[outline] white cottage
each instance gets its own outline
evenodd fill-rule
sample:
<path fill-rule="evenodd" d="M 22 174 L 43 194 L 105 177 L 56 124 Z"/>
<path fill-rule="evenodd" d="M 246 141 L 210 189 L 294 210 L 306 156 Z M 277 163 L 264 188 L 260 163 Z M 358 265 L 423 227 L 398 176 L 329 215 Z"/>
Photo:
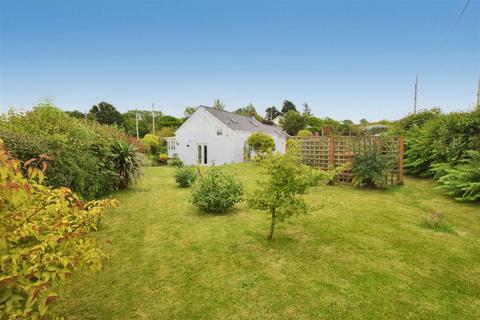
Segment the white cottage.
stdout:
<path fill-rule="evenodd" d="M 242 162 L 248 157 L 246 143 L 249 136 L 254 132 L 263 132 L 269 135 L 274 139 L 276 150 L 284 154 L 286 150 L 286 140 L 287 134 L 277 126 L 264 124 L 251 117 L 244 116 L 212 108 L 201 106 L 185 122 L 182 126 L 177 129 L 175 137 L 167 138 L 168 152 L 170 157 L 176 154 L 185 164 L 192 165 L 199 163 L 203 165 L 238 163 Z"/>

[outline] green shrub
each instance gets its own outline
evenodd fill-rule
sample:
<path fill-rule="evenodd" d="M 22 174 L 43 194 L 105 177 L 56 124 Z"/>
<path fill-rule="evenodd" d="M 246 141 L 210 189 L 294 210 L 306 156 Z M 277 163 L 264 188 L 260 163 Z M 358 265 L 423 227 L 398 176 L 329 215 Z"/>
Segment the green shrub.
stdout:
<path fill-rule="evenodd" d="M 451 166 L 455 166 L 468 157 L 467 150 L 480 150 L 480 110 L 469 112 L 451 113 L 447 115 L 439 115 L 426 122 L 421 128 L 410 131 L 405 137 L 405 144 L 406 148 L 405 157 L 405 168 L 407 173 L 424 177 L 432 177 L 435 173 L 433 169 L 434 164 L 446 163 Z"/>
<path fill-rule="evenodd" d="M 162 153 L 158 155 L 158 164 L 162 165 L 166 165 L 168 161 L 168 154 Z"/>
<path fill-rule="evenodd" d="M 170 165 L 176 167 L 180 168 L 184 166 L 184 164 L 182 160 L 177 156 L 179 155 L 174 154 L 172 158 L 171 159 Z"/>
<path fill-rule="evenodd" d="M 83 202 L 68 188 L 50 188 L 42 184 L 47 164 L 38 159 L 34 164 L 41 164 L 42 170 L 30 166 L 26 173 L 22 174 L 21 169 L 24 164 L 8 155 L 0 139 L 0 309 L 0 319 L 45 319 L 51 304 L 63 290 L 58 290 L 75 271 L 82 270 L 88 273 L 100 270 L 107 256 L 89 234 L 97 229 L 105 208 L 117 206 L 118 202 L 112 199 Z"/>
<path fill-rule="evenodd" d="M 249 147 L 250 151 L 253 151 L 256 155 L 261 157 L 266 153 L 270 151 L 274 151 L 275 149 L 275 143 L 273 138 L 269 135 L 265 133 L 261 132 L 258 132 L 251 134 L 247 140 L 247 144 Z"/>
<path fill-rule="evenodd" d="M 447 164 L 440 164 L 434 165 L 433 169 L 440 178 L 438 180 L 441 185 L 436 188 L 444 191 L 448 194 L 453 196 L 460 201 L 476 201 L 480 199 L 480 151 L 474 151 L 472 150 L 467 152 L 468 158 L 461 161 L 461 163 L 453 167 Z"/>
<path fill-rule="evenodd" d="M 299 131 L 298 130 L 297 136 L 302 137 L 308 137 L 313 136 L 313 133 L 309 130 L 303 129 Z"/>
<path fill-rule="evenodd" d="M 157 155 L 161 146 L 159 138 L 155 135 L 151 134 L 146 134 L 142 139 L 143 145 L 144 143 L 146 153 L 154 155 Z"/>
<path fill-rule="evenodd" d="M 197 175 L 195 169 L 192 167 L 179 167 L 176 171 L 174 177 L 174 178 L 176 182 L 180 187 L 185 188 L 190 187 L 196 179 Z"/>
<path fill-rule="evenodd" d="M 215 169 L 210 169 L 205 175 L 201 177 L 199 182 L 193 188 L 191 196 L 191 201 L 194 206 L 206 212 L 222 213 L 224 212 L 235 204 L 241 201 L 243 196 L 243 187 L 240 183 L 235 181 L 233 177 Z"/>
<path fill-rule="evenodd" d="M 141 160 L 138 155 L 137 148 L 135 145 L 124 142 L 116 141 L 112 147 L 112 156 L 115 166 L 116 172 L 120 178 L 119 187 L 126 188 L 135 183 L 139 179 L 142 174 L 141 169 L 142 164 Z"/>
<path fill-rule="evenodd" d="M 387 188 L 388 163 L 385 156 L 377 154 L 375 151 L 365 152 L 365 153 L 356 155 L 353 160 L 352 167 L 353 185 L 359 187 L 366 187 Z"/>
<path fill-rule="evenodd" d="M 85 198 L 94 198 L 116 188 L 118 184 L 118 177 L 112 160 L 111 147 L 114 141 L 124 139 L 123 135 L 113 127 L 103 126 L 95 122 L 75 119 L 50 104 L 41 104 L 25 114 L 19 114 L 12 112 L 0 118 L 0 136 L 4 141 L 5 145 L 17 159 L 24 161 L 46 154 L 52 157 L 48 169 L 46 182 L 49 187 L 68 187 Z"/>

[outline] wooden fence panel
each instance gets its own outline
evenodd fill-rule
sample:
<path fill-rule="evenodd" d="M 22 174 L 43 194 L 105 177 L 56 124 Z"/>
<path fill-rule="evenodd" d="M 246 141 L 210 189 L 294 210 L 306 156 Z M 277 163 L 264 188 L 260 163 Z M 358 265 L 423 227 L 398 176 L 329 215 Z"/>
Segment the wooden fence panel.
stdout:
<path fill-rule="evenodd" d="M 389 184 L 398 184 L 403 182 L 403 139 L 400 137 L 374 137 L 328 136 L 314 136 L 310 137 L 290 137 L 287 139 L 295 144 L 300 154 L 300 162 L 306 165 L 325 170 L 331 167 L 336 167 L 352 161 L 356 154 L 367 152 L 376 152 L 385 156 L 389 161 L 391 167 L 388 174 L 385 178 Z M 351 172 L 344 172 L 337 177 L 337 180 L 344 182 L 351 182 Z"/>

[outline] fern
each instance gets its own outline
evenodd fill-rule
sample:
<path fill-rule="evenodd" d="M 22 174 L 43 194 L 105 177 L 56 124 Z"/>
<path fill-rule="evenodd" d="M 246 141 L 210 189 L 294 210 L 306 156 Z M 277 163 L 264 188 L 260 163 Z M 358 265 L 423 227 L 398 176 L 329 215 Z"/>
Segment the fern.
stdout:
<path fill-rule="evenodd" d="M 453 196 L 460 201 L 475 201 L 480 200 L 480 151 L 471 150 L 467 152 L 468 158 L 464 160 L 462 160 L 460 164 L 452 167 L 442 164 L 435 165 L 433 169 L 440 177 L 438 180 L 441 185 L 436 188 L 442 190 L 448 194 Z"/>

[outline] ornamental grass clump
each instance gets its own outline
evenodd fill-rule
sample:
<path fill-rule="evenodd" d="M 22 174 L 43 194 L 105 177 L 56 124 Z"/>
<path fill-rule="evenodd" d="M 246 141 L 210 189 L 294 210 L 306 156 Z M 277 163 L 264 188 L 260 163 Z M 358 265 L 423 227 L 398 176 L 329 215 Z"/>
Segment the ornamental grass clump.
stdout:
<path fill-rule="evenodd" d="M 199 209 L 206 212 L 223 213 L 243 199 L 243 187 L 241 183 L 235 181 L 234 177 L 215 169 L 210 169 L 206 174 L 200 177 L 199 181 L 192 190 L 191 199 L 192 204 Z"/>
<path fill-rule="evenodd" d="M 453 229 L 447 224 L 446 219 L 446 213 L 443 212 L 438 210 L 432 210 L 430 213 L 423 218 L 423 223 L 422 225 L 426 228 L 428 228 L 437 231 L 449 233 L 454 233 Z"/>

